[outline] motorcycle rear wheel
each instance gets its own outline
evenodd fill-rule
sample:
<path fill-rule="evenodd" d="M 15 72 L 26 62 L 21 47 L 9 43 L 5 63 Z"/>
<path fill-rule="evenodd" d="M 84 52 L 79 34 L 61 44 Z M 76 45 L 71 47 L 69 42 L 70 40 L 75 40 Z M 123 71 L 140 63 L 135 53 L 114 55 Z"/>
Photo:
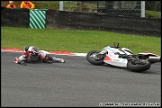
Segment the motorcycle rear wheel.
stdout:
<path fill-rule="evenodd" d="M 151 63 L 150 62 L 146 60 L 141 60 L 146 63 L 144 64 L 134 64 L 129 61 L 127 65 L 127 68 L 132 71 L 137 72 L 142 72 L 147 70 L 150 69 L 151 65 Z"/>

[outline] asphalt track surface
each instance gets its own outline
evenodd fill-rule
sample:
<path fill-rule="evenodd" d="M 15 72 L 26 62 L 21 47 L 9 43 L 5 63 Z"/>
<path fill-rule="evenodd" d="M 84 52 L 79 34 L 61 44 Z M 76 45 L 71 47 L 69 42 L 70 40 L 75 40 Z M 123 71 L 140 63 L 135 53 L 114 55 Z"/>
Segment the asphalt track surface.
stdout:
<path fill-rule="evenodd" d="M 99 66 L 95 66 L 86 61 L 85 57 L 56 55 L 55 56 L 64 58 L 67 61 L 64 63 L 55 63 L 51 64 L 41 63 L 30 63 L 25 66 L 20 65 L 13 62 L 14 57 L 21 55 L 21 53 L 1 52 L 1 106 L 4 107 L 93 107 L 106 106 L 111 107 L 113 102 L 121 106 L 128 104 L 135 106 L 142 104 L 148 105 L 152 105 L 161 106 L 161 63 L 156 63 L 152 65 L 150 69 L 142 73 L 132 72 L 126 69 L 113 67 L 108 65 Z"/>

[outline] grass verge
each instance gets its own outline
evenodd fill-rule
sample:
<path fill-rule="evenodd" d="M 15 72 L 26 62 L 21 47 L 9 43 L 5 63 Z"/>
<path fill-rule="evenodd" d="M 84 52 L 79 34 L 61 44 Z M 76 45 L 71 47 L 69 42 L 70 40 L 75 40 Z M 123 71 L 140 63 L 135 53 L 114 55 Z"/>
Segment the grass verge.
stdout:
<path fill-rule="evenodd" d="M 122 34 L 118 33 L 103 31 L 80 30 L 68 30 L 38 29 L 25 28 L 9 27 L 1 27 L 1 48 L 18 48 L 23 49 L 24 46 L 28 46 L 32 45 L 36 46 L 40 49 L 46 50 L 49 51 L 64 51 L 86 53 L 92 50 L 100 50 L 104 47 L 108 45 L 112 45 L 113 47 L 113 42 L 118 42 L 120 43 L 120 47 L 125 47 L 130 49 L 134 52 L 137 53 L 147 51 L 153 52 L 159 55 L 161 55 L 161 38 L 157 37 L 149 36 L 142 36 L 126 34 Z"/>

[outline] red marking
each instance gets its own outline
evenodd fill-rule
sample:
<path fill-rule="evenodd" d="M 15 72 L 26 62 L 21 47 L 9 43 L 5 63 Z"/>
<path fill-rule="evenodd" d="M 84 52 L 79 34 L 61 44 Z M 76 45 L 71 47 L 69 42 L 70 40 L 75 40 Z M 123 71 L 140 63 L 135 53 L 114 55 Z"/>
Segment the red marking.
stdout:
<path fill-rule="evenodd" d="M 47 55 L 46 54 L 45 59 L 49 59 L 49 56 Z"/>
<path fill-rule="evenodd" d="M 147 52 L 141 52 L 144 53 L 149 54 L 153 54 L 157 56 L 160 56 L 156 54 L 152 53 L 154 52 L 149 52 L 145 51 Z"/>
<path fill-rule="evenodd" d="M 111 58 L 107 56 L 103 59 L 106 60 L 111 60 Z"/>
<path fill-rule="evenodd" d="M 55 51 L 56 52 L 51 52 L 49 53 L 56 54 L 62 54 L 73 55 L 71 52 L 67 52 Z"/>
<path fill-rule="evenodd" d="M 23 51 L 22 54 L 23 56 L 24 54 L 27 60 L 29 56 L 29 53 Z"/>
<path fill-rule="evenodd" d="M 151 53 L 153 52 L 149 52 L 145 51 L 147 52 L 142 52 L 145 53 Z"/>
<path fill-rule="evenodd" d="M 42 55 L 40 54 L 39 56 L 42 61 L 44 59 Z"/>
<path fill-rule="evenodd" d="M 5 50 L 14 51 L 23 51 L 23 50 L 16 48 L 1 48 L 1 50 Z"/>

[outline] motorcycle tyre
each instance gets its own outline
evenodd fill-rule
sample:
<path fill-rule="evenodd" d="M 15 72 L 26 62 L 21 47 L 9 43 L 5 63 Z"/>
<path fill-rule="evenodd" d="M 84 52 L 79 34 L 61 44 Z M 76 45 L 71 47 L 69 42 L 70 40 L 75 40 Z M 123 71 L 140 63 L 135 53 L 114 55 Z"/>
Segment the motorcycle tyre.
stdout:
<path fill-rule="evenodd" d="M 96 61 L 96 60 L 91 58 L 90 56 L 94 53 L 99 53 L 101 51 L 94 50 L 89 52 L 88 52 L 86 56 L 87 61 L 94 65 L 103 65 L 104 63 L 104 61 L 102 60 Z"/>
<path fill-rule="evenodd" d="M 136 72 L 142 72 L 147 70 L 150 69 L 151 65 L 151 63 L 149 61 L 145 60 L 143 61 L 146 61 L 146 64 L 144 65 L 137 64 L 135 65 L 130 62 L 128 62 L 127 67 L 129 70 Z"/>

